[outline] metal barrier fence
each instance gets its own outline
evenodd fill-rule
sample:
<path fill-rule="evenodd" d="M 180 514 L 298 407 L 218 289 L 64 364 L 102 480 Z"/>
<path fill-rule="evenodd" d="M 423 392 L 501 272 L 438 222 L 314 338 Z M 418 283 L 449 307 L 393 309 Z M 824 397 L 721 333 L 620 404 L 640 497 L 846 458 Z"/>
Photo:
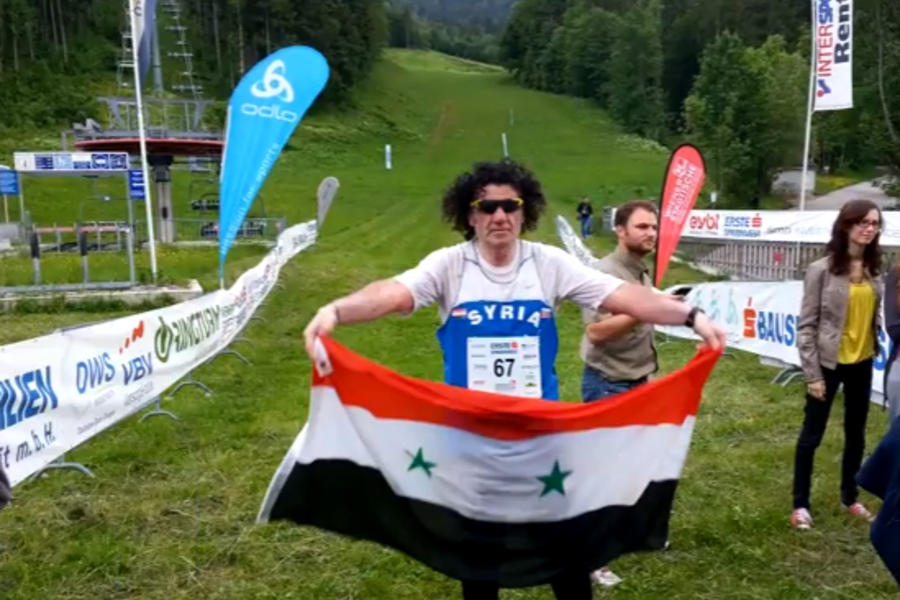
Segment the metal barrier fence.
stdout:
<path fill-rule="evenodd" d="M 202 219 L 176 219 L 172 220 L 174 227 L 174 241 L 207 241 L 215 244 L 218 239 L 218 215 L 212 218 Z M 282 217 L 274 218 L 247 218 L 237 232 L 237 240 L 257 240 L 276 241 L 279 234 L 286 229 L 286 219 Z M 148 239 L 145 219 L 135 221 L 136 239 L 142 243 Z"/>
<path fill-rule="evenodd" d="M 69 225 L 55 223 L 49 224 L 33 223 L 31 232 L 37 236 L 37 240 L 42 252 L 74 252 L 79 250 L 79 236 L 84 233 L 88 249 L 93 252 L 100 251 L 121 251 L 126 248 L 126 233 L 129 228 L 126 221 L 84 221 Z"/>
<path fill-rule="evenodd" d="M 739 280 L 766 281 L 779 281 L 803 279 L 808 265 L 824 255 L 825 245 L 821 244 L 773 242 L 757 242 L 737 240 L 720 241 L 698 240 L 682 238 L 678 246 L 678 254 L 693 263 L 711 269 Z M 896 247 L 883 247 L 885 265 L 896 263 L 900 248 Z"/>
<path fill-rule="evenodd" d="M 129 229 L 127 221 L 86 221 L 73 223 L 34 223 L 27 229 L 28 239 L 35 235 L 42 252 L 77 252 L 79 248 L 79 235 L 86 234 L 87 247 L 91 252 L 104 251 L 123 251 L 126 247 L 125 232 Z M 189 219 L 175 219 L 171 222 L 174 228 L 174 241 L 205 241 L 216 243 L 218 239 L 218 216 L 211 218 Z M 262 217 L 246 219 L 237 233 L 237 240 L 263 240 L 275 242 L 278 236 L 286 227 L 286 219 L 282 217 L 275 218 Z M 135 223 L 135 241 L 140 245 L 148 240 L 147 234 L 146 221 L 138 220 Z"/>

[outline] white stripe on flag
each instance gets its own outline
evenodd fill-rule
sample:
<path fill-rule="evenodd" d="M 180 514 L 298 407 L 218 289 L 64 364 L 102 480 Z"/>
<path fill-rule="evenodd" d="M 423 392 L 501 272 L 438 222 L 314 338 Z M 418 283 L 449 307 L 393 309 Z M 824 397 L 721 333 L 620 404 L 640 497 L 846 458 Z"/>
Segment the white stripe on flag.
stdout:
<path fill-rule="evenodd" d="M 558 521 L 610 505 L 634 505 L 650 482 L 678 479 L 688 450 L 695 419 L 689 416 L 682 425 L 625 426 L 555 434 L 524 440 L 498 440 L 451 427 L 415 421 L 377 418 L 363 408 L 342 405 L 333 387 L 317 386 L 312 388 L 310 416 L 302 443 L 298 437 L 282 466 L 287 474 L 296 462 L 307 464 L 320 459 L 344 459 L 361 466 L 379 469 L 393 491 L 399 495 L 448 507 L 469 518 L 507 523 Z M 537 477 L 549 474 L 557 460 L 561 471 L 572 471 L 564 480 L 565 496 L 554 491 L 542 496 L 543 484 Z M 410 469 L 414 456 L 421 447 L 425 460 L 435 463 L 430 478 L 422 468 Z"/>

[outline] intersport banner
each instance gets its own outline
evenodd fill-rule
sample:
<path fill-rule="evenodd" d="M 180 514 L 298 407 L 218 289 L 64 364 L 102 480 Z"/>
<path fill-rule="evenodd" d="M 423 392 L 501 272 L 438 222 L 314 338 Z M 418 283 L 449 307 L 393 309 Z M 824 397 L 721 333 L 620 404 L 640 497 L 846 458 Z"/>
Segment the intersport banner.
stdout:
<path fill-rule="evenodd" d="M 697 148 L 689 144 L 683 144 L 676 148 L 671 155 L 667 168 L 660 200 L 659 217 L 659 234 L 657 240 L 656 262 L 654 272 L 654 281 L 656 286 L 662 280 L 671 257 L 677 245 L 686 221 L 695 203 L 705 178 L 705 167 L 702 155 Z"/>
<path fill-rule="evenodd" d="M 812 35 L 815 41 L 815 62 L 813 66 L 815 74 L 815 88 L 814 111 L 838 110 L 852 108 L 853 100 L 852 58 L 853 52 L 853 27 L 852 23 L 853 5 L 852 0 L 813 0 L 813 26 Z"/>
<path fill-rule="evenodd" d="M 292 257 L 315 242 L 317 233 L 315 220 L 287 228 L 279 237 L 276 245 L 259 264 L 242 274 L 229 289 L 216 291 L 179 304 L 110 321 L 62 331 L 0 347 L 0 463 L 14 485 L 88 439 L 153 402 L 158 395 L 231 342 L 275 284 L 281 267 Z"/>
<path fill-rule="evenodd" d="M 283 148 L 309 107 L 325 86 L 329 76 L 329 67 L 324 57 L 315 49 L 303 46 L 293 46 L 279 50 L 258 63 L 244 75 L 229 100 L 225 146 L 220 185 L 219 249 L 219 268 L 220 280 L 224 281 L 224 267 L 226 256 L 251 205 Z"/>
<path fill-rule="evenodd" d="M 776 242 L 827 243 L 830 237 L 833 224 L 838 214 L 838 210 L 803 211 L 704 210 L 692 210 L 681 233 L 683 238 Z M 881 244 L 887 246 L 900 246 L 900 215 L 895 211 L 882 212 L 883 227 L 880 237 Z"/>

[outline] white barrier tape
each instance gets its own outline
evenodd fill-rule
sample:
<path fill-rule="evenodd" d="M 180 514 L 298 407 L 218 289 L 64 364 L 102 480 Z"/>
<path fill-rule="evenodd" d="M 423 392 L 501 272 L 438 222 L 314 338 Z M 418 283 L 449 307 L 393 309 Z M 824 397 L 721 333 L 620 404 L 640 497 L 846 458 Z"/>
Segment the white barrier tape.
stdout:
<path fill-rule="evenodd" d="M 290 227 L 280 234 L 275 247 L 254 267 L 243 273 L 229 289 L 216 291 L 182 303 L 110 321 L 59 332 L 0 347 L 0 462 L 14 485 L 88 439 L 144 407 L 169 387 L 230 343 L 276 283 L 280 269 L 288 260 L 314 243 L 317 235 L 315 220 Z"/>

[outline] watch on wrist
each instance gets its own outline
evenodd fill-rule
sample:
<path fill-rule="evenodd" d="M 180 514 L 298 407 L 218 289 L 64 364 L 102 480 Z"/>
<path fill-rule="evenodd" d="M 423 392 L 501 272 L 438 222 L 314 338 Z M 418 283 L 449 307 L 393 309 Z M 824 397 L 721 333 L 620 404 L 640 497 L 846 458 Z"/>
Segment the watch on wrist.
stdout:
<path fill-rule="evenodd" d="M 705 313 L 701 308 L 694 306 L 689 312 L 684 323 L 684 327 L 692 328 L 694 327 L 696 315 L 699 313 Z"/>

